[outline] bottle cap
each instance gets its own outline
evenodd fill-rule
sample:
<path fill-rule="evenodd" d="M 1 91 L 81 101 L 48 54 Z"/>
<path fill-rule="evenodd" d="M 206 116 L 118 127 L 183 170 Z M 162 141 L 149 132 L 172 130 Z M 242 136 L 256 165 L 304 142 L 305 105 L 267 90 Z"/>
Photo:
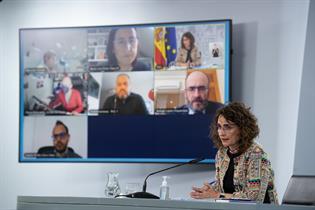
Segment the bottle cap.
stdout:
<path fill-rule="evenodd" d="M 167 176 L 162 176 L 163 180 L 162 182 L 162 186 L 167 186 L 167 179 L 171 177 Z"/>

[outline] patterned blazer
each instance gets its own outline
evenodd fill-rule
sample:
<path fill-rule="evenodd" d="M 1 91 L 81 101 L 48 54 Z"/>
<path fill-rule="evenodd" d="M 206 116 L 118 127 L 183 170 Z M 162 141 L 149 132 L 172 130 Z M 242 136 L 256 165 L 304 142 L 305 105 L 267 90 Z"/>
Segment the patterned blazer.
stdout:
<path fill-rule="evenodd" d="M 253 143 L 247 150 L 240 155 L 234 158 L 234 179 L 233 179 L 235 190 L 233 194 L 232 198 L 244 198 L 254 200 L 260 203 L 263 203 L 266 193 L 268 193 L 271 203 L 278 204 L 278 198 L 275 187 L 274 182 L 274 173 L 272 169 L 270 161 L 268 159 L 267 155 L 259 144 Z M 227 154 L 227 148 L 223 148 L 225 147 L 219 149 L 216 155 L 216 182 L 213 189 L 219 192 L 224 193 L 223 186 L 223 180 L 226 172 L 228 168 L 230 159 Z"/>
<path fill-rule="evenodd" d="M 201 53 L 195 45 L 194 49 L 193 47 L 191 53 L 192 63 L 196 66 L 200 66 L 202 64 L 201 59 Z M 177 63 L 186 63 L 186 59 L 187 59 L 188 52 L 187 50 L 183 48 L 179 48 L 177 55 L 176 60 L 175 59 L 177 65 L 180 65 Z"/>

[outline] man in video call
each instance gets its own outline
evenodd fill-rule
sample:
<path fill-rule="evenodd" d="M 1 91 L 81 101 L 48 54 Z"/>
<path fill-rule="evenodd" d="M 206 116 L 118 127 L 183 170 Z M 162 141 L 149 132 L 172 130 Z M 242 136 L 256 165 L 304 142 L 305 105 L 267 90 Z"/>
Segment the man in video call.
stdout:
<path fill-rule="evenodd" d="M 59 121 L 57 121 L 54 127 L 52 132 L 53 146 L 48 146 L 42 147 L 38 150 L 37 155 L 37 157 L 44 158 L 81 158 L 81 156 L 75 153 L 75 151 L 70 147 L 68 147 L 70 136 L 68 128 L 63 122 Z"/>
<path fill-rule="evenodd" d="M 185 83 L 185 92 L 186 104 L 185 104 L 177 109 L 182 110 L 184 109 L 187 110 L 186 114 L 192 115 L 197 114 L 214 114 L 218 108 L 219 108 L 223 106 L 223 104 L 217 102 L 209 101 L 208 98 L 209 85 L 210 81 L 208 77 L 204 72 L 200 71 L 193 71 L 193 72 L 189 74 L 186 78 Z"/>
<path fill-rule="evenodd" d="M 126 74 L 119 74 L 116 79 L 116 81 L 115 94 L 107 98 L 103 106 L 103 113 L 113 114 L 132 115 L 130 114 L 139 115 L 144 115 L 148 114 L 148 111 L 145 105 L 145 103 L 142 97 L 138 94 L 131 92 L 130 89 L 131 84 L 130 77 Z"/>

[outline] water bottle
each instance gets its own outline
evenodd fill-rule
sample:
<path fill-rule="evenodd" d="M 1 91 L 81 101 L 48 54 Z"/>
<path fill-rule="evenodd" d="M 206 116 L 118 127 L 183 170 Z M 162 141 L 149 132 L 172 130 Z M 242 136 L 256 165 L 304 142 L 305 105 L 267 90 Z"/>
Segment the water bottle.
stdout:
<path fill-rule="evenodd" d="M 162 179 L 163 177 L 162 185 L 161 183 L 160 190 L 160 199 L 163 200 L 168 200 L 169 198 L 169 193 L 170 189 L 167 182 L 167 178 L 170 178 L 167 176 L 163 176 Z"/>

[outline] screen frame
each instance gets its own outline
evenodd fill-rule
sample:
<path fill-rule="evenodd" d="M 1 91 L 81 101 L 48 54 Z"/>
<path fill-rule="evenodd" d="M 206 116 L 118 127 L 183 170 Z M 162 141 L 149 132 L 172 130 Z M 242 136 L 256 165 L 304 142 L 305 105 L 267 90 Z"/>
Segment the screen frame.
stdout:
<path fill-rule="evenodd" d="M 225 64 L 225 77 L 228 81 L 225 85 L 225 101 L 229 103 L 232 99 L 232 57 L 233 53 L 232 42 L 232 19 L 216 19 L 214 20 L 206 20 L 166 22 L 141 23 L 139 24 L 124 24 L 106 25 L 84 26 L 73 26 L 51 27 L 42 27 L 20 28 L 19 31 L 19 101 L 19 127 L 18 162 L 21 163 L 81 163 L 168 163 L 172 164 L 188 162 L 193 159 L 173 159 L 139 158 L 88 158 L 84 159 L 68 158 L 39 158 L 31 159 L 23 158 L 24 134 L 24 124 L 24 86 L 23 88 L 24 80 L 24 71 L 22 51 L 22 44 L 21 33 L 24 31 L 34 30 L 59 29 L 82 29 L 112 27 L 136 27 L 177 26 L 193 24 L 205 24 L 224 23 L 226 27 L 225 36 L 226 48 L 226 52 L 229 52 L 224 56 L 226 57 Z M 214 164 L 216 160 L 212 159 L 206 159 L 198 163 L 201 164 Z"/>

